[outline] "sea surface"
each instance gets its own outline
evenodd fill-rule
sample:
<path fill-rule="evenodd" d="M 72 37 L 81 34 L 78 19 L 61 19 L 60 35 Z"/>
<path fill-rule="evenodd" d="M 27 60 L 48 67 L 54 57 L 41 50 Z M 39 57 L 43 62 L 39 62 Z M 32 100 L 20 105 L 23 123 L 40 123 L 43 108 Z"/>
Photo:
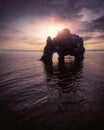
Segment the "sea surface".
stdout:
<path fill-rule="evenodd" d="M 58 62 L 56 53 L 53 57 L 53 64 L 46 64 L 39 60 L 42 55 L 42 51 L 0 51 L 0 129 L 2 130 L 6 129 L 15 130 L 15 129 L 22 130 L 66 130 L 84 130 L 93 129 L 104 130 L 104 51 L 86 51 L 84 61 L 74 61 L 74 57 L 68 57 L 65 59 L 65 63 L 62 64 Z"/>

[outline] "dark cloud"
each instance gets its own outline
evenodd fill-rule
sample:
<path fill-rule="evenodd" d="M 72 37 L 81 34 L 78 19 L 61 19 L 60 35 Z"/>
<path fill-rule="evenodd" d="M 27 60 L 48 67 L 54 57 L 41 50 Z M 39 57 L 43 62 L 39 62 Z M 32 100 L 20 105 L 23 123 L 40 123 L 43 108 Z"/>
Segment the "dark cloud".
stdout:
<path fill-rule="evenodd" d="M 96 36 L 91 36 L 93 35 L 89 36 L 85 36 L 83 37 L 84 41 L 87 41 L 93 38 L 94 39 L 100 40 L 104 40 L 104 34 L 100 34 Z M 98 41 L 97 40 L 97 42 L 98 42 Z"/>
<path fill-rule="evenodd" d="M 92 20 L 89 26 L 92 30 L 93 28 L 93 32 L 94 31 L 104 32 L 104 16 L 101 17 L 97 19 L 93 20 Z"/>
<path fill-rule="evenodd" d="M 3 23 L 0 23 L 0 33 L 9 33 L 7 32 L 11 33 L 9 32 L 14 33 L 21 33 L 21 31 L 12 24 L 5 23 L 1 22 Z"/>
<path fill-rule="evenodd" d="M 92 36 L 85 36 L 83 37 L 84 41 L 86 41 L 92 38 Z"/>
<path fill-rule="evenodd" d="M 82 30 L 79 30 L 83 32 L 88 32 L 86 33 L 91 32 L 98 32 L 103 33 L 104 31 L 104 16 L 101 16 L 101 17 L 93 20 L 89 22 L 87 21 L 83 22 L 83 25 L 86 27 Z"/>
<path fill-rule="evenodd" d="M 4 44 L 2 43 L 6 40 L 11 40 L 11 38 L 7 36 L 1 35 L 0 36 L 0 41 L 1 43 L 0 44 Z"/>
<path fill-rule="evenodd" d="M 96 14 L 103 16 L 104 14 L 104 4 L 103 0 L 97 0 L 99 1 L 91 0 L 0 0 L 0 22 L 10 22 L 14 20 L 15 21 L 20 18 L 25 18 L 27 16 L 39 17 L 40 16 L 57 16 L 66 19 L 74 19 L 79 20 L 83 17 L 85 12 L 82 14 L 80 14 L 81 10 L 85 8 L 86 9 L 92 11 L 92 13 Z M 95 16 L 90 16 L 93 14 L 88 14 L 90 15 L 89 18 L 93 17 Z M 93 21 L 94 24 L 96 24 L 96 21 Z M 99 17 L 98 15 L 97 18 Z"/>
<path fill-rule="evenodd" d="M 0 12 L 1 12 L 0 14 L 2 14 L 2 13 L 7 16 L 7 14 L 4 14 L 4 12 L 8 12 L 8 15 L 9 15 L 13 17 L 18 17 L 23 16 L 21 17 L 28 15 L 48 15 L 52 14 L 57 15 L 61 17 L 67 17 L 65 18 L 75 17 L 79 11 L 83 8 L 85 8 L 90 9 L 96 11 L 94 12 L 102 11 L 104 7 L 103 0 L 97 0 L 99 1 L 91 0 L 51 0 L 53 1 L 49 0 L 37 0 L 39 1 L 33 0 L 1 0 L 0 3 Z"/>
<path fill-rule="evenodd" d="M 104 39 L 104 33 L 98 36 L 96 36 L 96 39 Z"/>

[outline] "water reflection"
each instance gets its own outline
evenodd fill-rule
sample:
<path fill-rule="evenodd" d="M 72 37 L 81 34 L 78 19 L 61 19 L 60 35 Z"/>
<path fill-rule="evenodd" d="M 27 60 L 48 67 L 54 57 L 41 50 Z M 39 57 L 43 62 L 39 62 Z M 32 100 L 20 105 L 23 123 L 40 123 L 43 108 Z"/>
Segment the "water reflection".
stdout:
<path fill-rule="evenodd" d="M 82 77 L 83 79 L 82 74 L 83 62 L 81 61 L 74 61 L 68 62 L 64 61 L 66 62 L 61 63 L 63 62 L 58 62 L 54 64 L 50 63 L 44 63 L 44 67 L 46 74 L 47 81 L 49 85 L 49 86 L 56 87 L 59 89 L 61 89 L 62 92 L 65 93 L 72 91 L 76 91 L 78 88 L 79 86 L 80 88 L 80 81 Z"/>

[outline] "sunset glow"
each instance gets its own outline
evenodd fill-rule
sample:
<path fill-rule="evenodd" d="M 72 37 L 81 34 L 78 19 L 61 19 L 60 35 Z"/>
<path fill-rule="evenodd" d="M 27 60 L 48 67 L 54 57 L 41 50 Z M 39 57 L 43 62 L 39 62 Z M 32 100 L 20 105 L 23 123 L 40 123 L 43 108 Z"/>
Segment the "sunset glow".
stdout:
<path fill-rule="evenodd" d="M 55 37 L 59 31 L 61 31 L 64 27 L 60 25 L 59 26 L 57 25 L 51 25 L 49 26 L 45 29 L 43 31 L 45 30 L 45 34 L 44 32 L 42 33 L 46 36 L 50 35 L 51 37 Z"/>
<path fill-rule="evenodd" d="M 55 0 L 56 2 L 51 1 L 48 3 L 44 1 L 44 5 L 41 5 L 41 2 L 35 1 L 34 2 L 29 4 L 28 2 L 23 3 L 23 5 L 26 5 L 26 9 L 25 6 L 18 5 L 18 6 L 14 3 L 14 7 L 11 7 L 12 3 L 8 5 L 7 9 L 5 7 L 7 6 L 3 6 L 5 11 L 1 11 L 0 24 L 1 29 L 0 32 L 0 49 L 8 49 L 27 50 L 43 50 L 44 47 L 48 36 L 51 36 L 52 38 L 56 36 L 58 32 L 64 28 L 68 28 L 71 32 L 71 33 L 76 34 L 80 36 L 84 39 L 84 42 L 86 49 L 100 49 L 104 50 L 104 35 L 103 24 L 104 18 L 102 11 L 103 12 L 101 9 L 97 14 L 93 9 L 89 7 L 89 8 L 78 5 L 77 2 L 73 3 L 79 7 L 74 9 L 69 8 L 70 3 L 69 5 L 65 0 L 62 2 Z M 6 13 L 5 10 L 9 9 Z M 87 4 L 86 1 L 85 4 Z M 22 2 L 18 3 L 19 4 Z M 77 6 L 72 6 L 75 7 Z"/>

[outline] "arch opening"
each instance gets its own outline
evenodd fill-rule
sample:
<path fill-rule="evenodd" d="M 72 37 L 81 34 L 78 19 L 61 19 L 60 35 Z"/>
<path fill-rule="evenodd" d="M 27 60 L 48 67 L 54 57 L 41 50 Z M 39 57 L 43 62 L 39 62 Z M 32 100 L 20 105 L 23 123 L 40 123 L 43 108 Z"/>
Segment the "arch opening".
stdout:
<path fill-rule="evenodd" d="M 54 52 L 52 58 L 53 63 L 54 63 L 58 62 L 58 57 L 59 57 L 57 52 Z"/>

